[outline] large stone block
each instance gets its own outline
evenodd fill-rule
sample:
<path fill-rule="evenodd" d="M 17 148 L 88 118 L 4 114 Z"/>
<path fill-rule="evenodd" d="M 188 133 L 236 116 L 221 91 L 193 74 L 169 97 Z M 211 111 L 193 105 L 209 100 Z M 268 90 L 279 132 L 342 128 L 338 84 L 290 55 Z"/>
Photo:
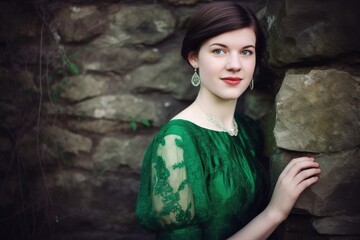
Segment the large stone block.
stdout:
<path fill-rule="evenodd" d="M 360 147 L 339 153 L 329 154 L 323 154 L 316 157 L 316 161 L 319 162 L 322 171 L 320 175 L 320 180 L 300 197 L 295 208 L 307 211 L 316 217 L 312 223 L 317 232 L 324 234 L 345 235 L 360 234 L 360 230 L 358 227 L 360 223 L 360 202 L 357 200 L 360 199 L 360 192 L 356 190 L 360 188 Z"/>
<path fill-rule="evenodd" d="M 360 235 L 359 227 L 360 219 L 360 192 L 356 190 L 360 188 L 360 148 L 358 147 L 347 151 L 337 153 L 314 155 L 315 159 L 320 165 L 321 170 L 319 181 L 308 189 L 305 190 L 299 198 L 294 207 L 294 213 L 303 214 L 307 215 L 310 219 L 309 224 L 318 234 L 337 235 Z M 283 152 L 273 156 L 272 163 L 272 175 L 273 183 L 277 179 L 282 170 L 291 159 L 297 157 L 305 155 L 300 153 Z M 292 231 L 299 231 L 299 224 L 293 226 Z"/>
<path fill-rule="evenodd" d="M 53 155 L 56 156 L 60 151 L 66 153 L 77 155 L 81 152 L 90 153 L 92 146 L 92 141 L 90 138 L 74 133 L 62 128 L 55 126 L 51 126 L 46 128 L 42 131 L 42 139 L 47 146 L 48 144 L 49 150 L 52 149 Z"/>
<path fill-rule="evenodd" d="M 91 39 L 100 34 L 105 30 L 106 26 L 107 20 L 106 16 L 98 10 L 96 6 L 68 6 L 58 10 L 55 15 L 51 25 L 59 34 L 62 42 L 75 42 L 86 41 Z"/>
<path fill-rule="evenodd" d="M 127 79 L 131 84 L 134 91 L 143 93 L 148 92 L 159 92 L 172 94 L 175 98 L 183 100 L 194 100 L 199 89 L 193 87 L 190 82 L 193 71 L 181 57 L 178 51 L 171 51 L 163 56 L 160 62 L 156 64 L 143 65 L 126 76 Z"/>
<path fill-rule="evenodd" d="M 58 95 L 59 96 L 64 99 L 74 102 L 75 101 L 79 101 L 88 98 L 94 97 L 105 93 L 107 89 L 107 81 L 108 79 L 98 75 L 92 75 L 88 74 L 86 75 L 82 75 L 70 76 L 63 79 L 52 87 L 52 95 L 55 99 Z"/>
<path fill-rule="evenodd" d="M 125 46 L 123 45 L 134 45 L 138 44 L 151 45 L 158 43 L 171 35 L 175 29 L 175 19 L 170 12 L 160 5 L 154 4 L 150 5 L 139 5 L 135 6 L 129 5 L 123 5 L 121 9 L 117 13 L 110 17 L 109 32 L 103 37 L 96 41 L 102 44 Z"/>
<path fill-rule="evenodd" d="M 108 95 L 96 97 L 88 100 L 83 101 L 72 106 L 56 105 L 54 110 L 53 106 L 47 105 L 47 111 L 51 114 L 63 114 L 75 116 L 82 118 L 90 118 L 114 120 L 120 122 L 134 122 L 151 121 L 155 126 L 159 126 L 169 120 L 169 119 L 174 113 L 174 108 L 172 108 L 174 101 L 169 98 L 162 97 L 163 102 L 161 102 L 156 99 L 148 97 L 131 95 L 129 94 L 121 94 L 117 95 Z"/>
<path fill-rule="evenodd" d="M 306 0 L 302 1 L 292 0 L 271 0 L 268 5 L 267 17 L 269 36 L 269 41 L 270 63 L 279 66 L 299 62 L 333 58 L 340 54 L 360 50 L 360 33 L 360 25 L 356 23 L 360 22 L 360 16 L 357 10 L 360 6 L 360 2 L 356 0 L 350 0 L 345 3 L 337 0 L 320 1 L 314 0 Z"/>
<path fill-rule="evenodd" d="M 143 54 L 139 50 L 132 48 L 128 48 L 106 44 L 104 45 L 101 43 L 95 42 L 94 44 L 88 45 L 84 48 L 77 48 L 74 52 L 78 52 L 75 61 L 84 71 L 103 72 L 111 72 L 123 74 L 135 68 L 141 64 L 143 60 L 140 56 Z"/>
<path fill-rule="evenodd" d="M 48 224 L 52 225 L 53 234 L 56 239 L 82 239 L 86 236 L 90 239 L 103 239 L 102 234 L 108 237 L 104 239 L 118 239 L 119 235 L 132 232 L 142 232 L 136 221 L 134 213 L 138 188 L 138 177 L 130 173 L 128 169 L 111 173 L 95 172 L 87 172 L 74 169 L 70 170 L 64 170 L 47 174 L 47 184 L 52 197 L 52 210 L 48 217 L 49 220 Z"/>
<path fill-rule="evenodd" d="M 329 69 L 325 70 L 312 70 L 307 73 L 287 73 L 276 99 L 276 122 L 274 130 L 275 139 L 278 147 L 290 150 L 310 152 L 334 152 L 352 148 L 360 144 L 360 95 L 359 84 L 360 78 L 352 75 L 346 72 L 334 69 Z"/>
<path fill-rule="evenodd" d="M 117 138 L 106 138 L 102 139 L 96 148 L 95 152 L 93 156 L 94 161 L 96 168 L 100 169 L 104 171 L 115 171 L 122 165 L 127 165 L 136 172 L 140 172 L 140 169 L 144 153 L 151 140 L 153 137 L 153 135 L 142 135 L 129 138 L 125 136 Z"/>
<path fill-rule="evenodd" d="M 76 120 L 71 120 L 67 121 L 67 126 L 68 126 L 73 129 L 75 129 L 79 131 L 83 131 L 95 133 L 100 134 L 104 134 L 117 131 L 129 131 L 130 127 L 128 123 L 122 123 L 115 120 L 99 119 L 84 119 L 80 118 Z"/>

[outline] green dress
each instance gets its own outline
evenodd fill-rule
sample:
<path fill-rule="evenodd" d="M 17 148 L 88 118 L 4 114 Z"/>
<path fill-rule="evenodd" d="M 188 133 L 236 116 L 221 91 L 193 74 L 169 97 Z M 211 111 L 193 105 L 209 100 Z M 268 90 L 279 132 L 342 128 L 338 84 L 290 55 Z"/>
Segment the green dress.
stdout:
<path fill-rule="evenodd" d="M 227 133 L 203 128 L 189 121 L 178 119 L 172 120 L 162 127 L 149 146 L 144 157 L 142 168 L 136 214 L 140 224 L 149 230 L 156 232 L 157 239 L 176 240 L 195 240 L 199 239 L 214 240 L 226 239 L 240 229 L 262 210 L 267 200 L 266 185 L 266 178 L 261 164 L 258 160 L 261 156 L 261 140 L 258 129 L 252 120 L 242 115 L 235 118 L 239 128 L 238 136 L 231 136 Z"/>

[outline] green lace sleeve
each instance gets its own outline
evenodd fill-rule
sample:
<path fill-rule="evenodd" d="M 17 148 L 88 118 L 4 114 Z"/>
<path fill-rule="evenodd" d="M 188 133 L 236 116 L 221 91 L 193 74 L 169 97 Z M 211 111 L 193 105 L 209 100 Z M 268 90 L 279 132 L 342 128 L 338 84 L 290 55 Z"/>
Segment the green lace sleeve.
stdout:
<path fill-rule="evenodd" d="M 178 134 L 168 132 L 164 135 L 160 134 L 155 138 L 146 151 L 143 163 L 140 184 L 140 189 L 137 206 L 136 213 L 141 225 L 157 233 L 157 239 L 201 239 L 201 230 L 199 223 L 204 213 L 201 209 L 205 207 L 203 203 L 205 187 L 200 187 L 201 183 L 194 184 L 198 175 L 201 171 L 200 167 L 192 163 L 201 161 L 193 161 L 196 156 L 196 152 L 189 140 L 185 137 Z M 201 200 L 198 203 L 194 200 L 198 198 Z M 203 179 L 199 175 L 197 179 Z M 197 204 L 203 206 L 197 208 Z"/>
<path fill-rule="evenodd" d="M 159 222 L 161 226 L 190 224 L 194 217 L 194 206 L 192 190 L 188 184 L 187 175 L 184 162 L 184 150 L 179 145 L 181 138 L 175 135 L 169 135 L 164 138 L 164 142 L 157 148 L 157 156 L 152 165 L 152 184 L 153 188 L 152 195 L 153 204 L 155 211 L 159 217 Z"/>

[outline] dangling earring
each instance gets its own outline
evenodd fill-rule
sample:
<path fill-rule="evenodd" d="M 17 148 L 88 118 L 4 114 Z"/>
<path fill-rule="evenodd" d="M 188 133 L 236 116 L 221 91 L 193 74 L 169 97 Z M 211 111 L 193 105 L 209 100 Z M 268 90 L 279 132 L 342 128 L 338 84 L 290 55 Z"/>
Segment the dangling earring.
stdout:
<path fill-rule="evenodd" d="M 197 70 L 195 67 L 194 70 L 195 71 L 191 79 L 191 82 L 194 87 L 199 86 L 201 79 L 200 81 L 200 76 L 198 75 Z"/>
<path fill-rule="evenodd" d="M 252 77 L 250 84 L 250 89 L 253 90 L 254 86 L 254 79 Z"/>

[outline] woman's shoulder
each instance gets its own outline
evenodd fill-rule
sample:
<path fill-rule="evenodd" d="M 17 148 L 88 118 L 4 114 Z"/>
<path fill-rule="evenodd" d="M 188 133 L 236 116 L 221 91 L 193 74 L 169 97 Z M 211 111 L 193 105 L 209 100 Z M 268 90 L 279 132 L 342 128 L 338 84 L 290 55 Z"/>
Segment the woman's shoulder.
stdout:
<path fill-rule="evenodd" d="M 180 137 L 185 136 L 190 136 L 193 131 L 194 131 L 195 125 L 191 122 L 187 120 L 183 119 L 172 119 L 162 126 L 158 133 L 156 137 L 158 137 L 162 138 L 169 135 L 176 135 Z"/>

